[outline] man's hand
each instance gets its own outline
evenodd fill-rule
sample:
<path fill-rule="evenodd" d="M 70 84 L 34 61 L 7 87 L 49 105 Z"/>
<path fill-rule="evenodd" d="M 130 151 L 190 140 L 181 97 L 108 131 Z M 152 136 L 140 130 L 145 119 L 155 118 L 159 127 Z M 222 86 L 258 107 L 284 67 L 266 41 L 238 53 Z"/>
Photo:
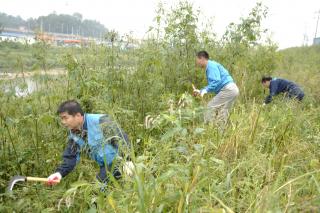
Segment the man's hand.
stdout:
<path fill-rule="evenodd" d="M 196 89 L 194 89 L 193 92 L 193 96 L 196 97 L 200 95 L 200 90 Z"/>
<path fill-rule="evenodd" d="M 200 95 L 200 90 L 195 87 L 193 83 L 192 85 L 193 91 L 193 96 L 195 97 Z"/>
<path fill-rule="evenodd" d="M 123 167 L 123 171 L 127 176 L 131 177 L 133 176 L 135 167 L 132 161 L 128 161 L 124 163 Z"/>
<path fill-rule="evenodd" d="M 54 185 L 60 182 L 62 178 L 62 174 L 61 176 L 60 172 L 55 172 L 57 173 L 52 174 L 48 177 L 48 181 L 47 184 L 50 185 Z"/>
<path fill-rule="evenodd" d="M 197 89 L 192 83 L 193 92 L 193 96 L 196 96 L 194 97 L 199 96 L 202 98 L 204 95 L 205 94 L 208 92 L 204 89 L 202 90 Z"/>

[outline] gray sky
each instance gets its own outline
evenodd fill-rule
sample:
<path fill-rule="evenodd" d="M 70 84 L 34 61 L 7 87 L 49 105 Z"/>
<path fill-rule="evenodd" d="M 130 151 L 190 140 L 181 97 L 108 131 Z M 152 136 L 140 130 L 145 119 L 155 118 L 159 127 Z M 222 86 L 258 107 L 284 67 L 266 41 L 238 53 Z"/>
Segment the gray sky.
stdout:
<path fill-rule="evenodd" d="M 133 31 L 136 37 L 143 37 L 148 28 L 152 23 L 153 18 L 155 14 L 155 10 L 159 0 L 117 0 L 113 1 L 109 0 L 0 0 L 0 12 L 4 12 L 13 15 L 19 15 L 24 18 L 35 17 L 42 15 L 46 15 L 52 12 L 71 14 L 78 12 L 82 14 L 84 18 L 97 20 L 104 24 L 108 29 L 115 29 L 122 33 Z M 280 48 L 284 48 L 294 46 L 300 46 L 304 40 L 306 34 L 310 45 L 315 34 L 316 22 L 316 11 L 320 11 L 320 0 L 262 0 L 263 4 L 269 8 L 269 13 L 267 18 L 264 22 L 264 26 L 269 29 L 273 40 L 279 44 Z M 251 8 L 256 4 L 256 0 L 189 0 L 194 3 L 195 8 L 199 8 L 205 17 L 213 17 L 213 24 L 215 32 L 220 35 L 224 32 L 227 25 L 231 22 L 237 22 L 241 16 L 247 15 Z M 177 0 L 163 0 L 167 7 L 176 4 Z M 318 36 L 320 36 L 320 29 L 318 29 Z"/>

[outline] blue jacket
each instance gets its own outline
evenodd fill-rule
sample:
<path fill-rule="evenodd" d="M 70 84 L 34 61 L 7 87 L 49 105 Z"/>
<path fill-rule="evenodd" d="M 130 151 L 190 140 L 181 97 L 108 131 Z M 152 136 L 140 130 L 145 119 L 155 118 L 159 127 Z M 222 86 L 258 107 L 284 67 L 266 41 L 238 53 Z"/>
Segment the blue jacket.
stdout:
<path fill-rule="evenodd" d="M 72 131 L 69 132 L 68 141 L 69 141 L 68 145 L 63 154 L 63 163 L 58 167 L 56 171 L 61 173 L 63 177 L 72 171 L 80 159 L 80 153 L 85 152 L 89 155 L 91 159 L 95 160 L 101 168 L 106 166 L 109 168 L 111 168 L 113 161 L 118 155 L 120 146 L 125 145 L 123 146 L 129 147 L 129 141 L 127 135 L 119 128 L 117 124 L 110 119 L 107 115 L 101 114 L 85 114 L 84 119 L 85 117 L 83 128 L 81 135 L 73 133 Z"/>
<path fill-rule="evenodd" d="M 208 85 L 204 88 L 201 90 L 207 90 L 205 91 L 210 92 L 219 93 L 222 88 L 233 81 L 233 79 L 230 75 L 228 71 L 220 64 L 212 60 L 209 60 L 207 66 L 206 70 L 206 74 Z"/>
<path fill-rule="evenodd" d="M 277 78 L 273 78 L 270 82 L 269 91 L 270 89 L 270 94 L 266 97 L 265 102 L 267 104 L 271 102 L 272 101 L 272 97 L 281 93 L 287 93 L 287 97 L 293 98 L 297 98 L 298 100 L 302 100 L 304 96 L 304 94 L 303 92 L 298 85 L 291 81 L 285 79 Z"/>

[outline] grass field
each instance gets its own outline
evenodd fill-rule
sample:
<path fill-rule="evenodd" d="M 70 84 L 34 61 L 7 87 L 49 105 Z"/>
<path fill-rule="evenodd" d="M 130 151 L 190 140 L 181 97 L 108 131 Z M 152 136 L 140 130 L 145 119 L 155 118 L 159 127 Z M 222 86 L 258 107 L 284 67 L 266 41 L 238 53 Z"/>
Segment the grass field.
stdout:
<path fill-rule="evenodd" d="M 67 76 L 34 75 L 33 80 L 42 85 L 41 89 L 23 98 L 15 97 L 13 93 L 0 91 L 0 202 L 0 212 L 318 212 L 320 204 L 320 100 L 318 83 L 320 79 L 320 46 L 292 48 L 280 51 L 271 43 L 259 43 L 259 30 L 252 32 L 240 27 L 235 30 L 230 29 L 227 40 L 217 41 L 208 34 L 199 35 L 193 27 L 197 24 L 192 6 L 185 2 L 164 17 L 168 24 L 164 29 L 156 23 L 154 29 L 163 30 L 166 36 L 158 38 L 156 33 L 138 49 L 126 51 L 93 45 L 77 52 L 61 49 L 59 55 L 61 65 L 67 72 Z M 132 157 L 137 169 L 133 178 L 125 177 L 118 182 L 112 182 L 104 193 L 100 191 L 100 186 L 94 177 L 98 170 L 97 165 L 84 155 L 73 173 L 64 178 L 59 185 L 53 187 L 28 183 L 18 185 L 11 194 L 4 191 L 10 177 L 18 174 L 43 177 L 49 176 L 61 160 L 61 154 L 66 144 L 67 131 L 62 128 L 55 113 L 58 104 L 67 99 L 78 99 L 87 112 L 110 113 L 130 136 L 134 149 Z M 222 63 L 230 70 L 240 88 L 240 97 L 233 109 L 226 130 L 222 133 L 216 126 L 204 125 L 201 112 L 211 95 L 202 100 L 192 97 L 191 83 L 205 86 L 205 74 L 194 67 L 194 52 L 203 48 L 208 49 L 213 58 Z M 262 107 L 265 95 L 258 79 L 265 74 L 292 79 L 302 86 L 306 93 L 306 99 L 301 103 L 283 101 L 282 97 L 277 97 L 272 104 Z M 46 68 L 55 57 L 51 54 L 57 50 L 39 45 L 34 51 L 34 55 L 45 55 L 29 65 L 39 64 L 40 68 Z M 250 15 L 242 21 L 251 20 L 250 30 L 259 28 L 259 20 L 262 8 L 258 5 L 254 10 L 261 11 Z M 12 67 L 17 54 L 9 47 L 4 47 L 12 53 L 0 57 L 0 61 L 7 61 L 3 57 L 12 56 L 5 66 Z M 31 61 L 29 54 L 33 47 L 25 47 L 21 54 Z M 150 128 L 145 128 L 145 119 L 153 118 Z M 133 66 L 135 71 L 127 70 L 127 66 Z M 182 38 L 186 38 L 186 43 L 180 43 Z M 242 40 L 237 35 L 241 30 Z M 8 83 L 2 80 L 1 85 Z M 19 65 L 17 71 L 22 71 Z"/>

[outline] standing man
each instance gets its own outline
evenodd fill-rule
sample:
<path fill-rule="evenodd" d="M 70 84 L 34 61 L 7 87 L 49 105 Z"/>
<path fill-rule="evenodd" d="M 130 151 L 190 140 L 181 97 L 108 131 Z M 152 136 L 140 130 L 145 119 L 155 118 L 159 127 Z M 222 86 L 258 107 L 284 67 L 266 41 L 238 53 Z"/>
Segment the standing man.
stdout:
<path fill-rule="evenodd" d="M 132 175 L 134 166 L 130 160 L 129 141 L 127 136 L 117 124 L 116 122 L 112 121 L 108 115 L 104 114 L 84 114 L 84 113 L 79 103 L 73 100 L 69 100 L 62 103 L 59 107 L 57 111 L 60 117 L 62 123 L 69 131 L 68 144 L 63 154 L 63 161 L 61 165 L 57 167 L 56 171 L 48 177 L 48 183 L 52 185 L 56 183 L 57 180 L 60 180 L 72 171 L 80 159 L 80 153 L 84 152 L 88 154 L 92 160 L 96 161 L 100 168 L 100 172 L 95 177 L 101 182 L 106 183 L 110 180 L 108 173 L 112 173 L 115 179 L 119 179 L 121 176 L 121 172 L 116 161 L 117 157 L 122 156 L 125 161 L 123 165 L 123 171 L 128 175 Z"/>
<path fill-rule="evenodd" d="M 278 78 L 274 78 L 267 76 L 269 77 L 262 77 L 261 82 L 264 88 L 268 88 L 270 92 L 270 93 L 266 98 L 264 104 L 268 104 L 272 101 L 272 97 L 277 95 L 281 93 L 284 93 L 286 98 L 294 99 L 300 101 L 304 98 L 304 93 L 300 87 L 295 83 L 291 81 L 284 79 Z"/>
<path fill-rule="evenodd" d="M 193 88 L 194 94 L 203 97 L 206 93 L 213 92 L 217 95 L 208 103 L 207 108 L 205 112 L 204 118 L 206 123 L 211 122 L 219 123 L 223 122 L 223 127 L 226 123 L 228 119 L 229 111 L 233 104 L 239 94 L 239 90 L 237 86 L 234 82 L 228 71 L 220 64 L 212 60 L 209 60 L 209 54 L 205 51 L 199 51 L 196 56 L 196 64 L 206 71 L 206 76 L 208 84 L 207 86 L 200 90 Z"/>

